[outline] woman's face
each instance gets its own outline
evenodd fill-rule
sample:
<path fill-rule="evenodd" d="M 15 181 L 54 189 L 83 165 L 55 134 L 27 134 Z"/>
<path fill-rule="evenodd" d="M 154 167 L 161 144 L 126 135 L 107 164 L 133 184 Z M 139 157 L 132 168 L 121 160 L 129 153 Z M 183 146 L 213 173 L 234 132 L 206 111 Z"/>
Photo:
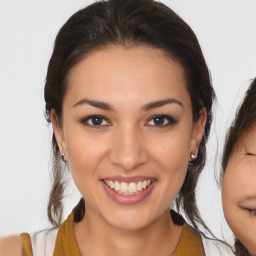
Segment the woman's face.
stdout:
<path fill-rule="evenodd" d="M 73 178 L 77 187 L 85 199 L 87 216 L 96 216 L 114 227 L 129 230 L 136 230 L 148 225 L 169 212 L 169 207 L 181 188 L 185 178 L 191 150 L 197 151 L 202 137 L 206 116 L 204 108 L 197 123 L 193 123 L 190 97 L 187 91 L 183 68 L 179 64 L 159 50 L 147 47 L 138 47 L 126 48 L 119 46 L 113 46 L 92 52 L 71 70 L 68 80 L 68 88 L 63 103 L 63 120 L 61 129 L 56 124 L 54 113 L 52 113 L 53 124 L 61 153 L 65 153 L 65 158 L 69 163 Z"/>
<path fill-rule="evenodd" d="M 239 140 L 228 162 L 223 181 L 222 198 L 225 217 L 230 227 L 236 236 L 250 252 L 251 254 L 256 255 L 256 126 L 254 128 Z"/>

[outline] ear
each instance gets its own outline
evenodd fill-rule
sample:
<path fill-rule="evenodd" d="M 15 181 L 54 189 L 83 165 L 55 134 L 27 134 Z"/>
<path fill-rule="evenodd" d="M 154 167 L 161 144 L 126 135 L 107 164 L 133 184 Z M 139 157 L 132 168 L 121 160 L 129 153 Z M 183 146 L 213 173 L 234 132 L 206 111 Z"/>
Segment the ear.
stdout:
<path fill-rule="evenodd" d="M 195 159 L 191 157 L 191 152 L 194 151 L 195 158 L 197 156 L 200 144 L 202 140 L 204 133 L 204 128 L 206 123 L 207 117 L 207 113 L 205 108 L 203 107 L 200 111 L 198 120 L 193 124 L 193 128 L 191 137 L 190 150 L 189 154 L 188 159 L 189 162 L 193 162 Z"/>
<path fill-rule="evenodd" d="M 65 154 L 65 160 L 68 161 L 67 156 L 66 145 L 64 136 L 63 131 L 60 126 L 60 122 L 59 122 L 58 118 L 54 109 L 52 109 L 51 112 L 51 119 L 53 130 L 58 146 L 60 153 L 61 154 Z"/>

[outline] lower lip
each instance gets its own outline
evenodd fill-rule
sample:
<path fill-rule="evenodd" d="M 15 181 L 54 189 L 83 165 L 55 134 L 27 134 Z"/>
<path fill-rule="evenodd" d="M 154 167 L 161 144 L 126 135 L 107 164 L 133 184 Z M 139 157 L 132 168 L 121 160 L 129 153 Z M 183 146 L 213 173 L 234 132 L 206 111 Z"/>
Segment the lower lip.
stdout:
<path fill-rule="evenodd" d="M 130 195 L 126 195 L 120 194 L 114 190 L 109 187 L 104 181 L 102 181 L 103 185 L 104 188 L 109 197 L 116 202 L 120 204 L 127 205 L 137 204 L 138 203 L 144 200 L 151 192 L 154 186 L 155 182 L 153 182 L 145 189 L 144 189 L 136 194 Z"/>

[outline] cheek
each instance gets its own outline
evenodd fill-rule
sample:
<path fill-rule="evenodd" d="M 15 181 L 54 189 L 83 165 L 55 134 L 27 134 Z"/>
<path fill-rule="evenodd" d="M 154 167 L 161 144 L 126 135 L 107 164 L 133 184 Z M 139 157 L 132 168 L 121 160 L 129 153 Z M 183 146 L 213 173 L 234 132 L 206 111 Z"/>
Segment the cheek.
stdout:
<path fill-rule="evenodd" d="M 237 219 L 237 213 L 239 214 L 240 209 L 238 208 L 237 203 L 238 199 L 240 196 L 241 190 L 240 192 L 240 187 L 238 186 L 238 182 L 239 182 L 236 175 L 235 174 L 233 165 L 229 165 L 226 169 L 223 181 L 222 188 L 222 198 L 223 208 L 226 220 L 227 220 L 228 224 L 232 226 L 232 224 L 235 220 L 236 217 Z"/>
<path fill-rule="evenodd" d="M 235 235 L 246 247 L 254 244 L 254 248 L 256 248 L 255 235 L 256 237 L 256 224 L 255 219 L 251 216 L 245 211 L 238 206 L 240 201 L 244 199 L 246 196 L 252 192 L 251 189 L 252 180 L 245 174 L 247 171 L 246 167 L 246 163 L 242 162 L 243 161 L 238 162 L 236 161 L 229 164 L 226 170 L 223 181 L 222 196 L 224 214 L 227 221 L 231 229 Z"/>
<path fill-rule="evenodd" d="M 86 177 L 87 179 L 93 177 L 96 169 L 99 164 L 104 156 L 106 149 L 107 145 L 105 140 L 99 136 L 95 136 L 95 134 L 87 134 L 81 129 L 77 129 L 76 132 L 68 132 L 69 136 L 66 137 L 66 148 L 68 156 L 70 166 L 73 177 L 75 180 L 81 178 Z"/>
<path fill-rule="evenodd" d="M 151 144 L 154 147 L 151 147 L 152 154 L 158 155 L 158 156 L 162 161 L 168 163 L 168 162 L 179 163 L 183 164 L 188 162 L 188 155 L 190 151 L 190 138 L 188 132 L 184 133 L 180 132 L 181 133 L 177 133 L 169 134 L 165 136 L 159 136 L 156 138 L 153 137 Z"/>
<path fill-rule="evenodd" d="M 223 180 L 222 191 L 222 197 L 224 206 L 227 205 L 233 204 L 234 205 L 238 205 L 240 201 L 244 199 L 251 194 L 255 193 L 256 190 L 252 190 L 255 186 L 255 180 L 252 175 L 250 168 L 249 169 L 247 165 L 246 167 L 246 162 L 241 161 L 239 162 L 235 161 L 230 163 L 227 167 L 226 170 Z M 227 209 L 228 211 L 228 207 L 226 207 Z"/>
<path fill-rule="evenodd" d="M 190 139 L 188 135 L 182 134 L 180 135 L 176 133 L 175 135 L 170 134 L 167 136 L 162 138 L 160 137 L 150 143 L 155 146 L 151 148 L 150 153 L 151 156 L 158 165 L 162 171 L 161 173 L 165 176 L 164 178 L 168 177 L 171 182 L 172 180 L 172 186 L 174 182 L 178 184 L 183 184 L 184 179 L 187 171 L 188 161 L 188 157 L 190 150 Z"/>
<path fill-rule="evenodd" d="M 188 164 L 187 157 L 187 145 L 186 143 L 182 145 L 173 139 L 167 140 L 169 139 L 164 140 L 159 147 L 154 147 L 154 152 L 151 152 L 151 156 L 153 159 L 153 161 L 156 165 L 156 170 L 158 170 L 157 175 L 158 180 L 161 185 L 161 190 L 158 191 L 157 199 L 160 204 L 162 198 L 165 203 L 162 205 L 158 205 L 159 208 L 164 207 L 169 207 L 171 203 L 175 198 L 179 192 L 184 182 L 187 171 Z"/>

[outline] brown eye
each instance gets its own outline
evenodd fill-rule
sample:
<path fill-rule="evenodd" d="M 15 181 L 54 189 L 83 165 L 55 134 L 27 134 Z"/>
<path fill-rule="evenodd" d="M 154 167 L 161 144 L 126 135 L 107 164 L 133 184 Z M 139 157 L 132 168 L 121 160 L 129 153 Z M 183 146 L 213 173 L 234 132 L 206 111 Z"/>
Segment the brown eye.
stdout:
<path fill-rule="evenodd" d="M 81 120 L 81 123 L 88 126 L 94 127 L 109 126 L 110 124 L 106 119 L 106 118 L 102 116 L 98 116 L 97 115 L 93 116 L 89 116 Z"/>
<path fill-rule="evenodd" d="M 103 118 L 99 117 L 95 117 L 91 118 L 91 121 L 92 125 L 101 125 L 103 122 Z"/>
<path fill-rule="evenodd" d="M 176 120 L 170 116 L 164 115 L 156 115 L 152 117 L 151 117 L 149 121 L 147 123 L 148 126 L 155 126 L 164 127 L 172 125 L 177 123 L 177 120 Z"/>
<path fill-rule="evenodd" d="M 156 117 L 152 119 L 155 126 L 156 125 L 164 125 L 165 123 L 165 118 L 160 116 L 158 117 Z"/>

